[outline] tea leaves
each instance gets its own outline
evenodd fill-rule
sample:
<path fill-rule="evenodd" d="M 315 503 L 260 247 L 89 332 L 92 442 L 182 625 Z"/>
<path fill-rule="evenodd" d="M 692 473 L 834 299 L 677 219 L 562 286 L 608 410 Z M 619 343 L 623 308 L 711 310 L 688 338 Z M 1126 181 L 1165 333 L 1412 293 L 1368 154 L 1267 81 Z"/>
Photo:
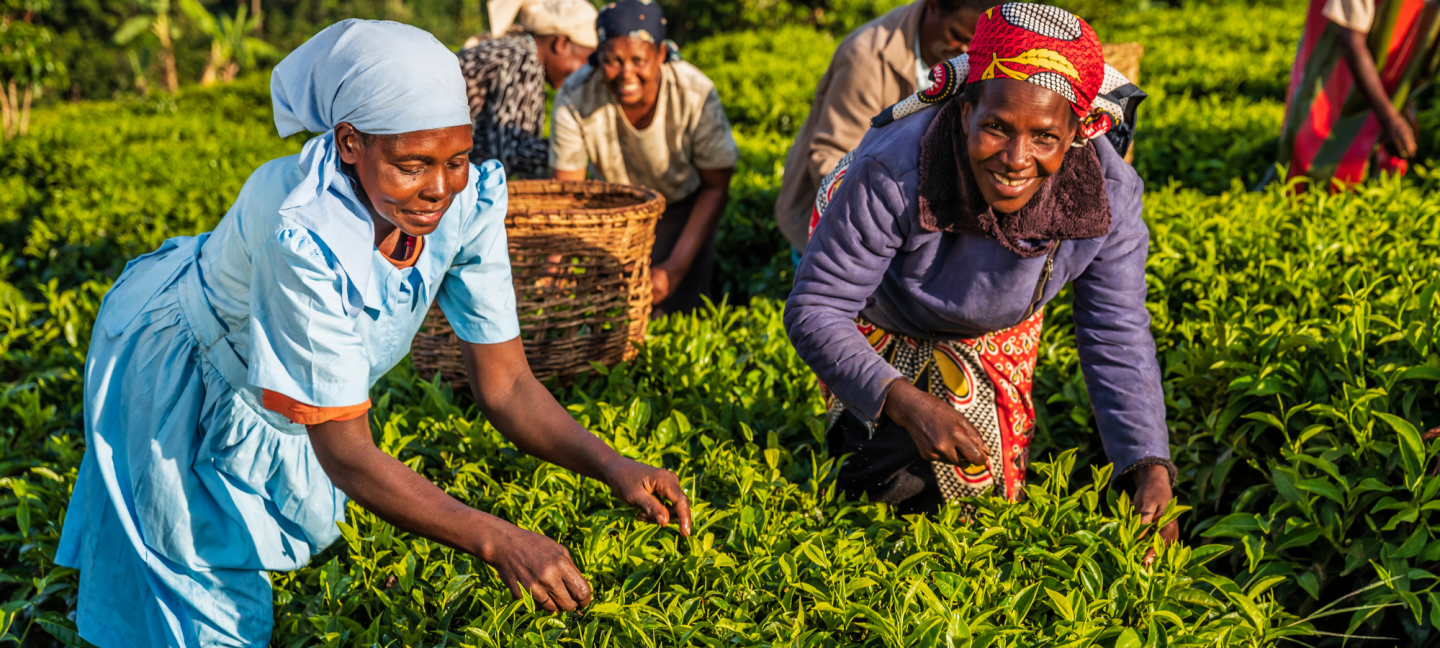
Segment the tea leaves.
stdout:
<path fill-rule="evenodd" d="M 1142 110 L 1136 165 L 1148 182 L 1149 306 L 1162 366 L 1180 502 L 1144 526 L 1104 461 L 1075 351 L 1067 292 L 1051 305 L 1036 377 L 1035 469 L 1023 504 L 981 499 L 925 517 L 897 517 L 887 507 L 842 499 L 835 486 L 817 387 L 780 327 L 780 297 L 792 277 L 788 252 L 772 221 L 781 165 L 836 39 L 802 28 L 723 34 L 686 46 L 686 55 L 712 75 L 736 125 L 743 154 L 719 241 L 721 281 L 733 304 L 656 322 L 638 359 L 594 371 L 557 393 L 575 417 L 627 455 L 676 470 L 696 507 L 692 537 L 638 522 L 603 486 L 521 454 L 478 414 L 468 399 L 404 363 L 375 387 L 371 420 L 377 444 L 464 501 L 562 542 L 595 587 L 596 603 L 579 614 L 545 616 L 528 600 L 514 601 L 489 567 L 465 554 L 404 534 L 352 506 L 338 542 L 301 571 L 275 575 L 276 646 L 753 646 L 1189 646 L 1342 643 L 1341 635 L 1384 637 L 1369 644 L 1433 646 L 1440 640 L 1440 516 L 1440 439 L 1423 431 L 1440 426 L 1439 179 L 1422 169 L 1406 180 L 1371 183 L 1350 194 L 1243 192 L 1268 169 L 1283 104 L 1283 80 L 1302 15 L 1294 6 L 1199 4 L 1117 15 L 1099 28 L 1105 40 L 1145 43 L 1142 84 L 1153 96 Z M 95 311 L 124 262 L 170 236 L 213 228 L 251 168 L 301 145 L 272 136 L 263 78 L 170 98 L 60 106 L 36 112 L 36 135 L 0 147 L 0 575 L 0 638 L 25 645 L 74 644 L 75 572 L 54 565 L 55 548 L 84 445 L 80 372 Z M 1179 518 L 1183 541 L 1165 548 L 1155 529 Z M 1434 107 L 1421 107 L 1422 136 L 1440 131 Z"/>

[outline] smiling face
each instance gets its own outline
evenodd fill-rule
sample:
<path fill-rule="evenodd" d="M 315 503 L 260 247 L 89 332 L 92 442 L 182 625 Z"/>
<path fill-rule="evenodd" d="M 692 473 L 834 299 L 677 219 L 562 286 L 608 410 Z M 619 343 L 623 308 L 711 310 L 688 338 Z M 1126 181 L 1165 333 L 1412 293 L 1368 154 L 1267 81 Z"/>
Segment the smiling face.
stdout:
<path fill-rule="evenodd" d="M 658 96 L 664 57 L 661 45 L 629 36 L 620 36 L 601 42 L 599 61 L 607 84 L 622 106 L 631 110 L 648 110 L 655 102 Z"/>
<path fill-rule="evenodd" d="M 434 231 L 456 195 L 468 185 L 468 154 L 472 147 L 471 128 L 466 125 L 384 136 L 364 135 L 347 123 L 336 126 L 336 143 L 343 161 L 353 166 L 364 193 L 373 210 L 384 222 L 375 222 L 379 240 L 396 226 L 410 236 L 425 236 Z"/>
<path fill-rule="evenodd" d="M 1012 213 L 1024 207 L 1034 196 L 1046 178 L 1058 172 L 1078 132 L 1078 122 L 1067 100 L 1059 94 L 1036 84 L 1010 79 L 995 79 L 986 82 L 976 103 L 962 102 L 961 108 L 972 172 L 987 203 L 999 213 Z"/>

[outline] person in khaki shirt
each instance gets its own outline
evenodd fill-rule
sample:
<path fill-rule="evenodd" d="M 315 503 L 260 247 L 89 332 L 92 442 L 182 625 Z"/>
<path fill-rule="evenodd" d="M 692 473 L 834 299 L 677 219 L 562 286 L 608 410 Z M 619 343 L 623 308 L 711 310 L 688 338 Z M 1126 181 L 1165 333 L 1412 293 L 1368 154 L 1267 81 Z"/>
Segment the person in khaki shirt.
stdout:
<path fill-rule="evenodd" d="M 928 71 L 935 65 L 968 51 L 969 43 L 982 12 L 1001 3 L 997 0 L 916 0 L 862 26 L 843 39 L 817 88 L 814 104 L 786 158 L 780 194 L 776 204 L 776 218 L 782 233 L 797 252 L 805 249 L 809 218 L 820 182 L 850 150 L 857 146 L 870 127 L 870 120 L 887 107 L 928 86 Z"/>
<path fill-rule="evenodd" d="M 653 299 L 657 315 L 694 310 L 709 293 L 714 260 L 715 231 L 728 199 L 729 182 L 740 154 L 713 83 L 699 69 L 679 59 L 665 39 L 664 17 L 659 5 L 648 0 L 620 0 L 602 9 L 596 25 L 600 44 L 590 63 L 571 76 L 556 95 L 552 125 L 551 165 L 555 179 L 584 179 L 588 171 L 601 180 L 650 187 L 664 196 L 668 205 L 657 226 L 652 258 Z"/>

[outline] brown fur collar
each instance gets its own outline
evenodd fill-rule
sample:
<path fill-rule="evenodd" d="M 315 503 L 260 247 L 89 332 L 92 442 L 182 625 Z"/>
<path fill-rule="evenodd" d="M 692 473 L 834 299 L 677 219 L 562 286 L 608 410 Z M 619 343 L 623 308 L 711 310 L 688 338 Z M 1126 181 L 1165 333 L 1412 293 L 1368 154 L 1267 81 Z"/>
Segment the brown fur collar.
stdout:
<path fill-rule="evenodd" d="M 1109 233 L 1111 216 L 1102 170 L 1093 144 L 1069 151 L 1059 172 L 1047 180 L 1027 205 L 1013 214 L 996 213 L 985 201 L 971 170 L 961 115 L 961 100 L 953 99 L 944 104 L 921 140 L 919 158 L 919 218 L 921 226 L 930 231 L 967 232 L 997 239 L 1009 250 L 1022 257 L 1034 257 L 1049 253 L 1051 240 L 1095 238 Z M 1047 242 L 1042 245 L 1024 245 L 1021 240 Z"/>

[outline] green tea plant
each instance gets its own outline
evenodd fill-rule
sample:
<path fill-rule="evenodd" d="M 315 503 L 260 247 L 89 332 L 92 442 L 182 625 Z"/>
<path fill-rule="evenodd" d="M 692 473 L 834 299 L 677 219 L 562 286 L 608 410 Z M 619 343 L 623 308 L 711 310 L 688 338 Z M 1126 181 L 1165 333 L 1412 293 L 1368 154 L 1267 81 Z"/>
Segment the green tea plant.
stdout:
<path fill-rule="evenodd" d="M 1284 101 L 1289 72 L 1305 19 L 1305 4 L 1291 1 L 1265 3 L 1191 2 L 1180 9 L 1124 12 L 1094 26 L 1104 42 L 1140 42 L 1145 48 L 1141 64 L 1141 85 L 1148 91 L 1174 95 L 1264 98 Z"/>
<path fill-rule="evenodd" d="M 1149 266 L 1152 321 L 1160 351 L 1181 491 L 1196 511 L 1189 521 L 1191 533 L 1234 547 L 1229 570 L 1245 582 L 1283 576 L 1276 593 L 1292 612 L 1307 613 L 1345 594 L 1368 587 L 1343 618 L 1329 618 L 1325 631 L 1386 636 L 1419 644 L 1436 639 L 1440 617 L 1433 566 L 1440 557 L 1440 538 L 1431 529 L 1439 509 L 1437 467 L 1440 444 L 1421 435 L 1440 424 L 1440 349 L 1436 335 L 1440 264 L 1434 253 L 1440 240 L 1433 176 L 1421 175 L 1417 187 L 1391 180 L 1348 194 L 1237 193 L 1210 198 L 1171 187 L 1146 199 L 1153 240 Z M 1046 441 L 1062 448 L 1086 437 L 1091 423 L 1068 327 L 1062 324 L 1046 332 L 1051 361 L 1036 378 L 1050 395 L 1044 419 Z"/>
<path fill-rule="evenodd" d="M 1153 529 L 1134 521 L 1120 484 L 1110 484 L 1076 357 L 1067 293 L 1051 305 L 1036 380 L 1036 473 L 1021 505 L 982 499 L 926 517 L 896 518 L 885 506 L 843 500 L 835 493 L 816 384 L 780 328 L 780 301 L 794 275 L 772 215 L 785 155 L 837 41 L 830 34 L 799 28 L 721 34 L 685 45 L 685 55 L 712 76 L 735 125 L 741 156 L 718 241 L 719 287 L 736 305 L 658 321 L 635 361 L 588 373 L 558 393 L 576 417 L 630 456 L 666 465 L 680 474 L 697 507 L 697 531 L 690 539 L 636 521 L 599 485 L 522 455 L 476 414 L 468 398 L 402 364 L 373 391 L 376 442 L 459 498 L 561 540 L 596 586 L 597 603 L 579 615 L 546 616 L 500 587 L 488 567 L 452 550 L 407 536 L 352 506 L 342 540 L 299 573 L 275 575 L 276 645 L 670 645 L 963 646 L 1376 645 L 1440 646 L 1438 440 L 1426 432 L 1440 425 L 1440 350 L 1436 338 L 1440 268 L 1439 180 L 1422 166 L 1406 180 L 1375 183 L 1349 194 L 1245 192 L 1268 168 L 1283 107 L 1283 84 L 1303 8 L 1295 4 L 1189 3 L 1179 10 L 1137 2 L 1096 24 L 1105 40 L 1145 42 L 1142 83 L 1153 95 L 1142 109 L 1135 164 L 1149 184 L 1149 303 L 1162 366 L 1178 483 L 1182 539 L 1148 568 L 1138 558 L 1155 545 Z M 257 75 L 222 89 L 36 109 L 36 134 L 0 147 L 0 643 L 79 645 L 73 624 L 76 575 L 52 560 L 83 446 L 81 370 L 95 311 L 125 261 L 171 236 L 212 229 L 255 165 L 299 150 L 302 140 L 274 137 L 265 79 Z M 1439 151 L 1440 106 L 1420 110 L 1422 151 Z"/>

